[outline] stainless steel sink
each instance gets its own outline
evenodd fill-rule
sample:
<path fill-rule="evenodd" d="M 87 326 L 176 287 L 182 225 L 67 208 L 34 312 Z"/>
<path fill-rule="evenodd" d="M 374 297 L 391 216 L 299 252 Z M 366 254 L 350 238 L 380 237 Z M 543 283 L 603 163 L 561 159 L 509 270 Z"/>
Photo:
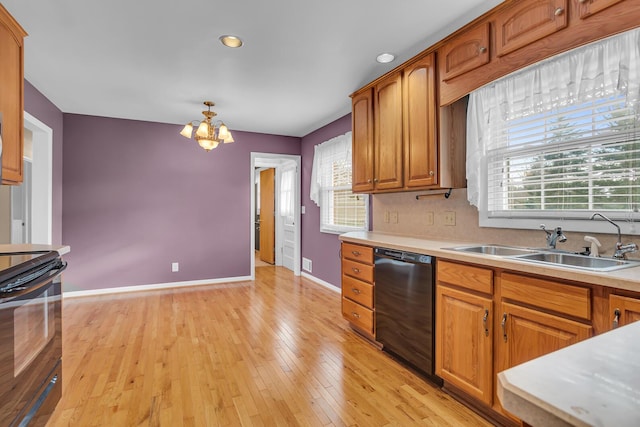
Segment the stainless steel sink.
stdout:
<path fill-rule="evenodd" d="M 623 260 L 619 260 L 610 258 L 600 258 L 574 254 L 546 252 L 538 252 L 514 257 L 517 259 L 547 264 L 584 269 L 595 271 L 610 271 L 623 268 L 640 266 L 639 262 Z"/>
<path fill-rule="evenodd" d="M 479 245 L 446 248 L 455 251 L 497 256 L 543 264 L 605 272 L 632 267 L 640 267 L 640 262 L 607 258 L 590 257 L 583 255 L 549 249 L 525 248 L 493 244 Z"/>
<path fill-rule="evenodd" d="M 470 246 L 449 248 L 452 250 L 464 252 L 476 253 L 499 256 L 512 256 L 536 253 L 538 251 L 524 248 L 506 246 L 498 245 L 479 245 L 477 246 Z"/>

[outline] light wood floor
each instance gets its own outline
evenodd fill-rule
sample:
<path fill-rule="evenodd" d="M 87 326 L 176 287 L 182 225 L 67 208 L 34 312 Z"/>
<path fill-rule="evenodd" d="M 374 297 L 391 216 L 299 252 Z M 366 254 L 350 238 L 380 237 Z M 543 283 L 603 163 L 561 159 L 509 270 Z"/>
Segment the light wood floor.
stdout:
<path fill-rule="evenodd" d="M 419 425 L 442 426 L 488 426 L 488 423 L 357 336 L 340 316 L 340 295 L 305 279 L 293 276 L 290 271 L 280 267 L 256 269 L 257 281 L 121 295 L 65 299 L 63 306 L 63 397 L 47 426 L 345 426 L 404 426 Z"/>

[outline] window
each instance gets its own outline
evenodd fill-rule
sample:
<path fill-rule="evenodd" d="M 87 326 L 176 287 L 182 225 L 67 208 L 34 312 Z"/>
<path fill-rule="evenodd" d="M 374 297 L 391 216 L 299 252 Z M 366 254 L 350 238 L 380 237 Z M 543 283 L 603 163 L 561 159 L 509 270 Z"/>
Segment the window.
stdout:
<path fill-rule="evenodd" d="M 481 225 L 518 228 L 517 224 L 538 227 L 540 218 L 586 220 L 596 210 L 618 219 L 637 220 L 640 207 L 640 48 L 640 30 L 633 31 L 572 51 L 531 67 L 488 85 L 471 94 L 468 115 L 467 179 L 469 201 L 480 209 Z M 522 219 L 537 219 L 528 223 Z"/>
<path fill-rule="evenodd" d="M 344 134 L 316 146 L 315 148 L 311 182 L 310 197 L 320 208 L 320 231 L 330 233 L 338 233 L 368 229 L 368 195 L 353 194 L 351 190 L 352 168 L 352 160 L 351 151 L 352 147 L 351 132 Z"/>

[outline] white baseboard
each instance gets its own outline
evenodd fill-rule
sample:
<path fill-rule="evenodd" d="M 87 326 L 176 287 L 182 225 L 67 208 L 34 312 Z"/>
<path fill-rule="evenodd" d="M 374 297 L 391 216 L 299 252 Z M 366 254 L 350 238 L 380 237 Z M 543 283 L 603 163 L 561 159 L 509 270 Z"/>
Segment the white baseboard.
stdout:
<path fill-rule="evenodd" d="M 328 282 L 322 280 L 305 272 L 301 272 L 301 276 L 312 281 L 333 291 L 337 293 L 341 293 L 341 289 Z"/>
<path fill-rule="evenodd" d="M 251 276 L 242 276 L 238 277 L 198 280 L 178 282 L 174 282 L 155 284 L 129 286 L 112 288 L 107 288 L 92 290 L 63 292 L 63 298 L 70 298 L 111 294 L 142 291 L 166 289 L 184 287 L 208 285 L 214 284 L 227 283 L 246 281 L 252 281 Z"/>

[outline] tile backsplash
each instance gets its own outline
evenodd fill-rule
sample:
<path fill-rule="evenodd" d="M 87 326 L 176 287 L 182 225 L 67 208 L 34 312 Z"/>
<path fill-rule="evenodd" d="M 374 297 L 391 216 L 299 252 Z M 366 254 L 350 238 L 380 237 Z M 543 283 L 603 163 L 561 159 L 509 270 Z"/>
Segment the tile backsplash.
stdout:
<path fill-rule="evenodd" d="M 466 189 L 457 189 L 452 191 L 451 197 L 447 199 L 442 195 L 434 195 L 417 200 L 416 195 L 425 193 L 424 191 L 380 194 L 373 195 L 372 203 L 373 215 L 373 230 L 377 231 L 425 238 L 460 241 L 475 243 L 487 243 L 504 244 L 531 247 L 546 247 L 545 233 L 540 230 L 481 228 L 478 224 L 478 210 L 467 202 Z M 590 244 L 584 241 L 585 232 L 565 232 L 568 242 L 558 243 L 557 248 L 575 251 L 579 251 Z M 589 233 L 598 238 L 602 245 L 600 252 L 602 256 L 611 257 L 617 238 L 617 234 Z M 445 225 L 445 218 L 451 212 L 455 212 L 455 225 Z M 623 236 L 623 242 L 635 242 L 640 244 L 640 236 Z M 639 258 L 640 253 L 628 254 L 628 258 Z M 554 228 L 553 222 L 545 221 L 549 229 Z M 388 211 L 388 218 L 384 217 Z"/>

